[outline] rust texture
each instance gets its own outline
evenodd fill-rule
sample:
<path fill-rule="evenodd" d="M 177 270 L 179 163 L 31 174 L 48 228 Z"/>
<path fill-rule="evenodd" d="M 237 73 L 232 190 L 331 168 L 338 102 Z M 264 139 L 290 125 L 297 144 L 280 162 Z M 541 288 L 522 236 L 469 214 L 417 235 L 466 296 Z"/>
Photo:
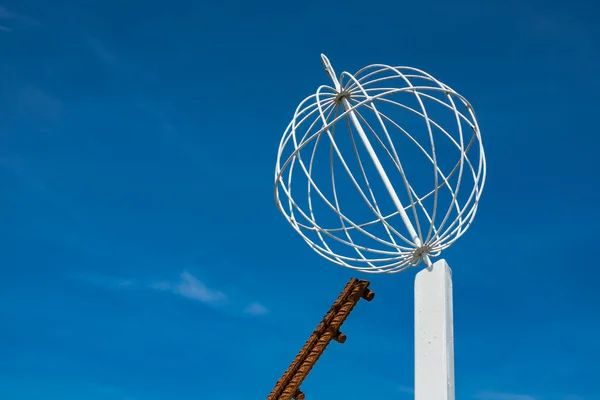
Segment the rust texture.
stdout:
<path fill-rule="evenodd" d="M 268 397 L 267 400 L 305 400 L 305 395 L 300 390 L 300 386 L 323 353 L 328 344 L 333 340 L 343 344 L 346 340 L 346 335 L 340 332 L 341 326 L 361 298 L 371 301 L 375 294 L 368 289 L 369 282 L 352 278 L 338 297 L 321 322 L 314 331 Z"/>
<path fill-rule="evenodd" d="M 284 389 L 288 386 L 289 382 L 295 374 L 298 369 L 303 362 L 310 351 L 314 346 L 322 333 L 329 324 L 330 320 L 335 316 L 336 310 L 345 300 L 347 298 L 355 284 L 356 279 L 354 277 L 346 286 L 324 318 L 311 335 L 306 343 L 286 371 L 282 377 L 277 383 L 274 389 L 267 398 L 267 400 L 279 400 L 279 398 Z"/>

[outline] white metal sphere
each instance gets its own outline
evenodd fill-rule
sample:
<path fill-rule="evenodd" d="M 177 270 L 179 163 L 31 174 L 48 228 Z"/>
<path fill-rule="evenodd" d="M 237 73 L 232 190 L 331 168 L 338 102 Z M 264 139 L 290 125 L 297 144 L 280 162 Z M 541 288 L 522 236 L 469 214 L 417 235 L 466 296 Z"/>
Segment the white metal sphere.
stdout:
<path fill-rule="evenodd" d="M 315 251 L 332 262 L 353 269 L 371 273 L 395 273 L 424 261 L 429 265 L 430 259 L 451 245 L 467 230 L 473 220 L 484 185 L 486 172 L 485 156 L 478 126 L 473 109 L 467 100 L 455 91 L 425 72 L 409 67 L 394 67 L 377 64 L 365 67 L 353 75 L 344 71 L 338 79 L 326 57 L 322 56 L 325 68 L 333 82 L 333 86 L 320 86 L 316 92 L 300 103 L 280 142 L 275 175 L 275 202 L 292 226 Z"/>

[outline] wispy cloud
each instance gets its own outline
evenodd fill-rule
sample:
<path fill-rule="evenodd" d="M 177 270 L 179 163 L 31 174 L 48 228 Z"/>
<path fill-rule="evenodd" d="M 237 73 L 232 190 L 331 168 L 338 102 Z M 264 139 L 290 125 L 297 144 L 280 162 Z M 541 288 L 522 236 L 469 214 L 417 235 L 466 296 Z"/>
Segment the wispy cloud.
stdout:
<path fill-rule="evenodd" d="M 17 13 L 9 10 L 1 5 L 0 8 L 0 31 L 11 31 L 15 29 L 33 26 L 39 25 L 39 22 L 34 19 Z"/>
<path fill-rule="evenodd" d="M 487 391 L 483 391 L 472 397 L 478 400 L 538 400 L 539 398 L 534 396 L 522 394 L 508 393 L 503 392 Z"/>
<path fill-rule="evenodd" d="M 229 311 L 239 315 L 240 310 L 243 314 L 255 317 L 259 317 L 269 313 L 269 309 L 264 305 L 257 301 L 248 302 L 246 306 L 242 308 L 238 305 L 240 300 L 239 297 L 236 301 L 223 292 L 208 285 L 187 271 L 183 271 L 175 282 L 165 281 L 154 282 L 150 286 L 152 289 L 164 292 L 168 292 L 185 298 L 203 303 L 210 306 L 222 308 L 229 305 Z"/>
<path fill-rule="evenodd" d="M 254 302 L 250 304 L 244 309 L 244 313 L 249 315 L 256 316 L 261 316 L 267 314 L 269 311 L 265 306 L 258 302 Z"/>
<path fill-rule="evenodd" d="M 166 293 L 201 303 L 214 308 L 221 309 L 227 314 L 238 317 L 245 315 L 256 317 L 264 316 L 270 312 L 268 308 L 258 301 L 250 301 L 242 296 L 233 296 L 233 298 L 224 292 L 201 280 L 187 271 L 183 271 L 176 279 L 150 282 L 146 281 L 119 277 L 98 275 L 94 274 L 75 275 L 73 278 L 85 283 L 111 290 L 117 289 L 142 291 L 148 290 Z"/>
<path fill-rule="evenodd" d="M 224 292 L 209 285 L 196 277 L 187 271 L 183 271 L 176 281 L 161 281 L 155 282 L 149 285 L 151 289 L 164 292 L 168 292 L 194 301 L 198 301 L 209 306 L 226 309 L 227 312 L 240 317 L 240 312 L 245 315 L 256 317 L 264 316 L 269 313 L 269 309 L 264 305 L 257 301 L 249 301 L 238 296 L 231 297 Z M 246 303 L 246 306 L 241 306 L 240 303 Z"/>
<path fill-rule="evenodd" d="M 149 286 L 153 289 L 163 291 L 168 291 L 172 293 L 189 299 L 196 300 L 209 305 L 222 305 L 226 303 L 228 299 L 226 295 L 222 292 L 211 288 L 188 272 L 186 270 L 180 274 L 179 280 L 175 282 L 162 281 L 154 283 Z"/>

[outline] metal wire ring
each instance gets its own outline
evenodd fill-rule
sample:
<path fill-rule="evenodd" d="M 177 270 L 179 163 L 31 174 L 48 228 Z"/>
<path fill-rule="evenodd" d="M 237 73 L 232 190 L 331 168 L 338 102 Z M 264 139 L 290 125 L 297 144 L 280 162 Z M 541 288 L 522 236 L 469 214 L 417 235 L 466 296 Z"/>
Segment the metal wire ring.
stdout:
<path fill-rule="evenodd" d="M 464 233 L 473 221 L 485 182 L 486 170 L 485 156 L 479 129 L 472 106 L 463 96 L 425 72 L 411 67 L 394 67 L 378 64 L 367 66 L 353 75 L 344 71 L 338 80 L 326 57 L 322 55 L 325 68 L 335 84 L 319 86 L 317 92 L 300 103 L 280 142 L 275 173 L 275 199 L 277 206 L 291 225 L 317 253 L 336 264 L 369 273 L 396 273 L 438 256 Z M 320 167 L 322 162 L 328 162 L 328 168 Z M 376 172 L 369 171 L 375 166 Z"/>

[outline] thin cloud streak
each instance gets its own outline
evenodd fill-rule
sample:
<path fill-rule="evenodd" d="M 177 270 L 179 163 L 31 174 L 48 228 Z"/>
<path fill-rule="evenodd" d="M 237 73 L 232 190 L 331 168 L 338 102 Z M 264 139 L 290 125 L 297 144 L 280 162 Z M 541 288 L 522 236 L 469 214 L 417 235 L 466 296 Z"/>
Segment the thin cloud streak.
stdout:
<path fill-rule="evenodd" d="M 250 304 L 244 309 L 244 313 L 249 315 L 256 316 L 261 316 L 265 315 L 269 313 L 269 311 L 265 306 L 260 303 L 256 302 L 254 302 Z"/>
<path fill-rule="evenodd" d="M 152 283 L 149 287 L 154 290 L 170 293 L 190 300 L 197 301 L 206 305 L 224 310 L 234 316 L 242 316 L 239 314 L 255 317 L 260 317 L 269 314 L 270 310 L 264 305 L 257 301 L 253 301 L 247 302 L 243 308 L 239 305 L 240 299 L 231 299 L 226 293 L 211 287 L 187 271 L 183 271 L 179 276 L 179 279 L 175 281 L 161 281 Z"/>
<path fill-rule="evenodd" d="M 208 306 L 224 310 L 227 313 L 239 317 L 243 315 L 258 317 L 269 314 L 270 310 L 264 305 L 258 301 L 238 300 L 231 299 L 226 293 L 211 287 L 187 271 L 183 271 L 176 280 L 167 280 L 157 281 L 150 283 L 137 280 L 120 277 L 87 274 L 71 276 L 75 279 L 85 283 L 111 290 L 117 289 L 126 290 L 149 290 L 167 293 L 193 301 L 199 302 Z M 246 303 L 244 308 L 240 303 Z"/>
<path fill-rule="evenodd" d="M 212 307 L 223 309 L 228 308 L 232 315 L 240 316 L 240 312 L 245 315 L 256 317 L 260 317 L 269 314 L 270 310 L 264 305 L 257 301 L 251 301 L 243 308 L 237 304 L 239 300 L 232 299 L 225 293 L 211 287 L 187 271 L 183 271 L 179 276 L 179 279 L 175 281 L 161 281 L 152 283 L 149 287 L 154 290 L 170 293 L 190 300 L 197 301 Z"/>
<path fill-rule="evenodd" d="M 0 19 L 13 19 L 17 17 L 18 16 L 14 13 L 9 11 L 4 7 L 0 6 Z"/>
<path fill-rule="evenodd" d="M 183 271 L 180 276 L 180 280 L 174 283 L 165 281 L 157 282 L 151 285 L 151 288 L 160 291 L 168 291 L 172 293 L 189 299 L 196 300 L 209 305 L 222 305 L 228 300 L 226 295 L 222 292 L 210 288 L 201 281 L 186 271 Z"/>
<path fill-rule="evenodd" d="M 18 28 L 26 27 L 31 26 L 35 26 L 40 25 L 38 21 L 34 19 L 17 13 L 9 10 L 6 7 L 0 6 L 0 20 L 3 24 L 0 24 L 0 31 L 11 31 Z"/>

